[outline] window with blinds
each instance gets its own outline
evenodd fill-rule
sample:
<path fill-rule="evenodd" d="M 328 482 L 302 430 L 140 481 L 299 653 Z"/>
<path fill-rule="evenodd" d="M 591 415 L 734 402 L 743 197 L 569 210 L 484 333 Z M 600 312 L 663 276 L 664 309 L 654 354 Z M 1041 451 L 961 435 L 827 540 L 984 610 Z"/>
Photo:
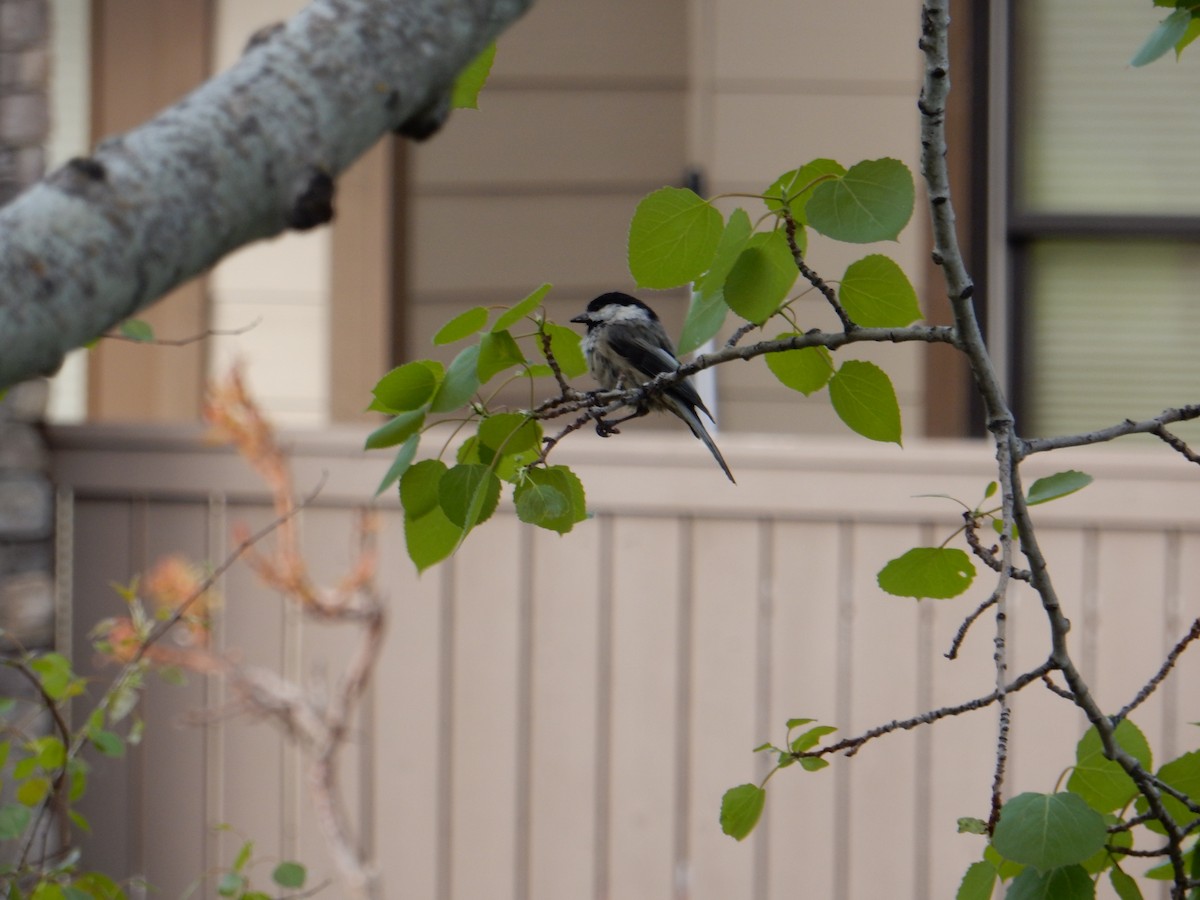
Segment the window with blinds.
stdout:
<path fill-rule="evenodd" d="M 1177 63 L 1172 55 L 1144 68 L 1131 68 L 1129 60 L 1166 10 L 1127 0 L 1018 0 L 1013 35 L 1013 178 L 1009 238 L 1015 261 L 1014 312 L 1023 329 L 1018 351 L 1025 433 L 1047 434 L 1086 430 L 1131 418 L 1148 418 L 1169 406 L 1200 402 L 1200 180 L 1195 175 L 1195 160 L 1200 157 L 1200 47 L 1192 47 Z M 1192 424 L 1180 433 L 1200 439 L 1200 426 Z"/>

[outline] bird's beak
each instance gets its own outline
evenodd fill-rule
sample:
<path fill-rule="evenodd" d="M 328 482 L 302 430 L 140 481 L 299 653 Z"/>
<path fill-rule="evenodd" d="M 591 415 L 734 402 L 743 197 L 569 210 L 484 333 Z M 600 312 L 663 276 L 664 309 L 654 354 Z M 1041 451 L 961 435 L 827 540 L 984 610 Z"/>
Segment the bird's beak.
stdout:
<path fill-rule="evenodd" d="M 585 324 L 586 325 L 591 323 L 591 319 L 588 313 L 584 313 L 574 317 L 570 321 L 573 323 Z"/>

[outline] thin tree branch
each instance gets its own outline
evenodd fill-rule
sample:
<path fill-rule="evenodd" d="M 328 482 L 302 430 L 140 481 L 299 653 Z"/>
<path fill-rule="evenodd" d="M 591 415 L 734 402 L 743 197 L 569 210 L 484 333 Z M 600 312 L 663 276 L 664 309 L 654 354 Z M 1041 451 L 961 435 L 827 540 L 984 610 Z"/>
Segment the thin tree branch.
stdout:
<path fill-rule="evenodd" d="M 1116 714 L 1112 718 L 1114 727 L 1127 717 L 1131 712 L 1148 698 L 1162 681 L 1167 677 L 1179 658 L 1190 643 L 1200 638 L 1200 617 L 1192 622 L 1191 629 L 1175 645 L 1168 654 L 1161 667 L 1149 681 L 1145 684 L 1134 698 Z"/>
<path fill-rule="evenodd" d="M 807 265 L 796 238 L 796 223 L 791 214 L 789 205 L 784 202 L 779 211 L 784 222 L 786 238 L 796 267 L 804 278 L 823 295 L 841 322 L 845 332 L 850 333 L 859 328 L 841 304 L 834 289 L 817 273 Z"/>
<path fill-rule="evenodd" d="M 1018 443 L 1019 460 L 1035 453 L 1072 447 L 1083 446 L 1106 442 L 1129 435 L 1141 433 L 1156 434 L 1163 426 L 1177 422 L 1194 420 L 1200 416 L 1200 404 L 1167 409 L 1154 418 L 1138 421 L 1127 419 L 1123 422 L 1105 428 L 1083 433 L 1046 438 L 1023 439 Z"/>

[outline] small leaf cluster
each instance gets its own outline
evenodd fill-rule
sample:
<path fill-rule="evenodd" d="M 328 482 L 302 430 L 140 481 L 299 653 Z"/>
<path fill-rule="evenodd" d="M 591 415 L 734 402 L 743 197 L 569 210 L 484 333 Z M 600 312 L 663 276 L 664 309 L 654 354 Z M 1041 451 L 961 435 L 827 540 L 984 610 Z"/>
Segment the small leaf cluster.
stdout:
<path fill-rule="evenodd" d="M 643 198 L 635 211 L 628 236 L 629 269 L 640 287 L 664 290 L 691 283 L 692 295 L 679 343 L 681 354 L 694 351 L 716 336 L 731 312 L 755 327 L 777 318 L 788 326 L 777 338 L 800 337 L 793 290 L 803 270 L 809 229 L 838 241 L 859 244 L 895 240 L 912 216 L 914 192 L 912 175 L 904 164 L 894 159 L 868 160 L 847 168 L 833 160 L 818 159 L 778 176 L 760 195 L 750 195 L 765 206 L 757 225 L 742 206 L 723 216 L 713 203 L 684 188 L 664 187 Z M 874 441 L 901 443 L 902 428 L 899 406 L 891 379 L 874 363 L 851 359 L 836 367 L 829 349 L 819 345 L 767 354 L 766 365 L 783 385 L 808 396 L 828 386 L 831 405 L 847 427 Z M 873 253 L 850 264 L 840 280 L 839 292 L 821 281 L 823 292 L 837 308 L 847 327 L 903 328 L 922 317 L 914 288 L 898 265 L 887 256 Z M 816 287 L 819 275 L 804 272 Z"/>
<path fill-rule="evenodd" d="M 82 871 L 77 849 L 47 859 L 40 847 L 42 836 L 49 834 L 52 818 L 61 815 L 80 831 L 89 832 L 92 825 L 74 807 L 86 790 L 90 767 L 83 757 L 85 748 L 113 758 L 124 755 L 128 745 L 139 742 L 142 732 L 142 720 L 132 715 L 137 677 L 128 678 L 123 690 L 110 692 L 75 734 L 65 729 L 67 703 L 85 693 L 86 681 L 74 672 L 67 657 L 54 652 L 16 654 L 3 659 L 4 666 L 21 673 L 36 686 L 34 698 L 0 697 L 0 770 L 3 774 L 2 789 L 7 798 L 0 806 L 0 843 L 5 861 L 0 867 L 0 882 L 9 898 L 123 900 L 125 893 L 117 883 L 103 873 Z M 48 733 L 31 732 L 31 726 L 46 719 L 45 713 L 57 726 Z M 132 726 L 117 730 L 128 718 Z"/>
<path fill-rule="evenodd" d="M 1003 531 L 1000 506 L 983 509 L 984 503 L 996 495 L 998 484 L 991 481 L 985 489 L 982 502 L 972 507 L 957 500 L 964 508 L 966 524 L 958 529 L 938 547 L 916 547 L 891 560 L 878 572 L 877 579 L 880 588 L 891 595 L 919 599 L 951 599 L 964 593 L 974 582 L 976 571 L 967 551 L 946 545 L 963 532 L 973 533 L 981 522 L 989 522 L 997 535 Z M 1029 507 L 1070 495 L 1091 483 L 1093 476 L 1074 470 L 1068 470 L 1036 480 L 1026 493 L 1025 502 Z"/>
<path fill-rule="evenodd" d="M 1122 900 L 1144 897 L 1135 877 L 1127 871 L 1139 835 L 1151 838 L 1144 849 L 1159 849 L 1165 830 L 1158 820 L 1147 816 L 1147 803 L 1134 782 L 1119 764 L 1105 756 L 1099 732 L 1092 726 L 1080 739 L 1065 791 L 1021 793 L 1004 803 L 982 859 L 969 866 L 957 891 L 957 900 L 988 900 L 994 896 L 998 885 L 1005 885 L 1005 898 L 1060 898 L 1064 900 L 1089 900 L 1096 896 L 1096 882 L 1103 876 Z M 1190 797 L 1200 796 L 1200 751 L 1191 751 L 1165 764 L 1155 773 L 1160 782 Z M 1148 772 L 1154 771 L 1151 748 L 1140 728 L 1125 718 L 1115 728 L 1116 742 Z M 1164 791 L 1163 804 L 1177 823 L 1195 822 L 1199 816 Z M 1170 880 L 1175 876 L 1169 861 L 1139 873 L 1149 879 Z M 1194 827 L 1183 860 L 1194 878 L 1198 868 Z M 987 824 L 977 819 L 960 820 L 960 831 L 986 834 Z"/>
<path fill-rule="evenodd" d="M 519 519 L 564 535 L 587 516 L 583 485 L 568 467 L 544 465 L 542 422 L 530 411 L 492 411 L 482 393 L 503 376 L 503 385 L 518 379 L 533 381 L 556 376 L 578 377 L 587 370 L 577 331 L 546 320 L 539 307 L 552 286 L 545 284 L 493 319 L 491 309 L 476 306 L 452 318 L 434 336 L 435 345 L 470 340 L 447 367 L 435 360 L 416 360 L 393 369 L 376 384 L 370 409 L 392 417 L 366 439 L 367 449 L 399 447 L 394 460 L 376 492 L 380 493 L 397 483 L 404 512 L 407 551 L 421 571 L 453 554 L 473 528 L 487 521 L 498 508 L 503 483 L 509 484 Z M 459 431 L 469 425 L 476 430 L 459 445 L 453 466 L 436 457 L 415 462 L 422 435 L 433 423 L 455 421 Z"/>
<path fill-rule="evenodd" d="M 1200 10 L 1200 0 L 1154 0 L 1154 6 L 1172 8 L 1173 12 L 1164 19 L 1151 33 L 1130 61 L 1130 65 L 1137 67 L 1146 65 L 1162 57 L 1173 48 L 1177 59 L 1186 47 L 1200 36 L 1200 20 L 1197 16 L 1197 10 Z"/>
<path fill-rule="evenodd" d="M 273 895 L 254 889 L 250 873 L 255 863 L 254 856 L 255 843 L 244 838 L 230 867 L 220 873 L 217 881 L 216 890 L 219 897 L 241 900 L 272 900 Z M 288 860 L 277 863 L 272 869 L 271 880 L 276 887 L 288 890 L 299 890 L 304 888 L 308 875 L 306 867 L 298 862 Z M 217 830 L 233 830 L 227 825 L 220 825 Z M 198 881 L 193 890 L 199 886 Z"/>
<path fill-rule="evenodd" d="M 722 797 L 719 821 L 723 832 L 739 841 L 749 836 L 759 821 L 766 802 L 766 784 L 775 773 L 797 763 L 806 771 L 815 772 L 829 766 L 828 761 L 822 756 L 812 753 L 823 737 L 836 731 L 837 727 L 815 724 L 793 737 L 793 732 L 816 721 L 811 718 L 791 718 L 786 723 L 787 730 L 782 748 L 767 742 L 755 748 L 754 752 L 768 752 L 775 756 L 775 764 L 759 784 L 747 783 L 728 789 Z"/>

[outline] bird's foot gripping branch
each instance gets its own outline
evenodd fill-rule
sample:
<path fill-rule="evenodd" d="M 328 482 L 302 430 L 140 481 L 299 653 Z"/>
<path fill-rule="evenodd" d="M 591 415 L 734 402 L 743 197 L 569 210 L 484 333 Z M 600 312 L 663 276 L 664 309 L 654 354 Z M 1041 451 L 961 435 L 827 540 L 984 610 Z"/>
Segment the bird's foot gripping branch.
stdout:
<path fill-rule="evenodd" d="M 472 308 L 452 318 L 434 335 L 434 344 L 467 343 L 449 365 L 422 359 L 393 369 L 376 384 L 371 409 L 392 417 L 367 439 L 368 449 L 399 447 L 379 492 L 399 483 L 409 554 L 421 570 L 451 555 L 471 531 L 491 517 L 507 482 L 520 520 L 564 534 L 587 516 L 584 488 L 573 472 L 548 460 L 555 445 L 590 423 L 603 435 L 616 435 L 618 424 L 651 411 L 668 411 L 679 417 L 708 449 L 731 482 L 735 477 L 702 420 L 711 416 L 689 379 L 697 370 L 759 356 L 783 386 L 810 396 L 827 387 L 831 405 L 848 428 L 872 440 L 902 443 L 900 408 L 890 379 L 876 364 L 858 359 L 837 360 L 834 353 L 846 345 L 867 341 L 955 342 L 951 328 L 913 325 L 921 316 L 915 290 L 895 261 L 874 252 L 851 264 L 833 286 L 807 262 L 808 233 L 858 245 L 895 239 L 911 218 L 914 199 L 913 175 L 895 159 L 868 160 L 849 167 L 821 158 L 781 175 L 760 194 L 703 198 L 685 188 L 665 187 L 646 196 L 635 209 L 629 233 L 628 260 L 633 279 L 641 288 L 659 290 L 691 285 L 692 297 L 679 342 L 680 353 L 690 353 L 712 343 L 732 315 L 739 320 L 724 345 L 683 364 L 656 314 L 641 300 L 616 291 L 599 296 L 572 321 L 587 333 L 547 320 L 542 303 L 551 286 L 543 285 L 508 309 Z M 416 461 L 421 437 L 432 425 L 447 422 L 471 432 L 447 463 L 448 442 L 434 458 Z M 814 292 L 823 298 L 842 328 L 826 332 L 803 321 L 798 300 Z M 514 381 L 528 383 L 528 406 L 516 410 L 496 406 L 494 398 Z M 571 382 L 590 372 L 601 389 L 584 393 Z M 774 336 L 743 345 L 745 336 L 775 324 Z M 722 214 L 718 200 L 746 203 Z"/>

